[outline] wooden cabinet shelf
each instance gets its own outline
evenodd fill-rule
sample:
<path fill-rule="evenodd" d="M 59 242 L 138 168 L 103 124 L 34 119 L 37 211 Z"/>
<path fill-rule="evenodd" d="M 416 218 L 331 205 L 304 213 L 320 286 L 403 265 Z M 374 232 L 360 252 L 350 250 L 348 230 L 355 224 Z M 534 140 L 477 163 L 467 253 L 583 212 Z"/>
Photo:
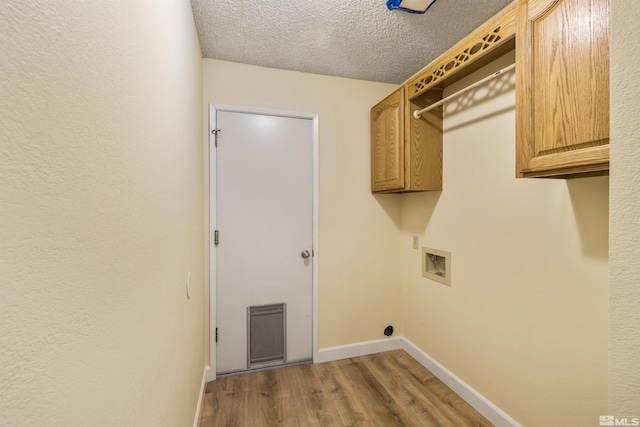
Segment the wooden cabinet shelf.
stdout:
<path fill-rule="evenodd" d="M 516 87 L 517 95 L 516 118 L 517 126 L 516 177 L 556 177 L 561 178 L 609 174 L 609 0 L 520 0 L 517 11 L 516 58 Z"/>
<path fill-rule="evenodd" d="M 408 97 L 412 99 L 418 97 L 424 92 L 434 88 L 443 89 L 492 62 L 515 48 L 515 24 L 516 2 L 509 5 L 475 30 L 439 57 L 406 81 Z"/>

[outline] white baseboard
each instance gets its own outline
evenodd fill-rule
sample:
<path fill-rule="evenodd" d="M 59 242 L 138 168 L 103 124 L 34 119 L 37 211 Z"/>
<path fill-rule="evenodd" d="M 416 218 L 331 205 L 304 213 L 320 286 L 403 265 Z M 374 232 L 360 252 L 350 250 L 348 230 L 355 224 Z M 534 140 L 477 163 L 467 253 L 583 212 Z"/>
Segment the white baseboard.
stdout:
<path fill-rule="evenodd" d="M 339 346 L 319 349 L 317 357 L 314 359 L 314 363 L 321 363 L 355 357 L 378 353 L 386 351 L 396 350 L 401 348 L 400 337 L 395 337 L 393 338 L 383 339 Z"/>
<path fill-rule="evenodd" d="M 445 384 L 477 411 L 481 414 L 497 427 L 521 427 L 521 425 L 483 396 L 471 387 L 406 338 L 400 337 L 401 348 L 404 350 Z"/>
<path fill-rule="evenodd" d="M 208 376 L 210 368 L 207 364 L 204 368 L 197 405 L 196 410 L 193 427 L 198 427 L 199 425 L 204 398 L 205 391 L 207 383 Z"/>

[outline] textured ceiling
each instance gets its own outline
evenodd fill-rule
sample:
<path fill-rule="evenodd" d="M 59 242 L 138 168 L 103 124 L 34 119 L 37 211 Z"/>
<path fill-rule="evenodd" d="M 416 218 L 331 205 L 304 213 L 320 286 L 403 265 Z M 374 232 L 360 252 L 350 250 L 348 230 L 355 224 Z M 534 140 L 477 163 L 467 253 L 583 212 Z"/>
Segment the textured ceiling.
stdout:
<path fill-rule="evenodd" d="M 275 68 L 389 83 L 402 83 L 512 1 L 510 0 L 439 0 L 423 15 L 388 10 L 385 0 L 287 0 L 191 0 L 203 57 Z"/>

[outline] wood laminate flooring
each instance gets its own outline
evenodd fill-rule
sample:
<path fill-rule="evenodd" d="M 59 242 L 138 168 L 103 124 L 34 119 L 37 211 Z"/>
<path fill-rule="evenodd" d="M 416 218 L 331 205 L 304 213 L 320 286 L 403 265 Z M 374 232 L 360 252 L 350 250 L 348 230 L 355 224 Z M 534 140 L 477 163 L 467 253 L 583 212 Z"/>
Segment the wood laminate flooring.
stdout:
<path fill-rule="evenodd" d="M 307 364 L 222 378 L 209 383 L 205 394 L 200 423 L 201 427 L 222 426 L 239 427 L 282 426 L 318 427 L 333 426 L 493 426 L 490 422 L 482 416 L 403 350 L 389 352 L 319 364 Z"/>

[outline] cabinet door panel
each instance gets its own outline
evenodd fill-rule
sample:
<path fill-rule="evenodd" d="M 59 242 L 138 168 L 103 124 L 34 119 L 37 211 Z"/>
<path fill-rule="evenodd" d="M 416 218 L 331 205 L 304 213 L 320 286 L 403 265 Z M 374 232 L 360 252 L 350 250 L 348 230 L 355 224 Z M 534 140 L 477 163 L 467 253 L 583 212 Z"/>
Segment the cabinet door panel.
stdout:
<path fill-rule="evenodd" d="M 572 164 L 580 168 L 580 173 L 608 170 L 609 116 L 609 81 L 608 0 L 525 0 L 520 3 L 518 13 L 518 96 L 522 98 L 518 103 L 518 176 L 549 176 L 552 169 L 558 169 L 558 175 L 569 175 Z"/>
<path fill-rule="evenodd" d="M 402 87 L 371 109 L 371 164 L 372 192 L 377 192 L 403 189 L 405 184 L 405 172 L 404 163 L 405 159 L 404 144 L 404 95 Z"/>

